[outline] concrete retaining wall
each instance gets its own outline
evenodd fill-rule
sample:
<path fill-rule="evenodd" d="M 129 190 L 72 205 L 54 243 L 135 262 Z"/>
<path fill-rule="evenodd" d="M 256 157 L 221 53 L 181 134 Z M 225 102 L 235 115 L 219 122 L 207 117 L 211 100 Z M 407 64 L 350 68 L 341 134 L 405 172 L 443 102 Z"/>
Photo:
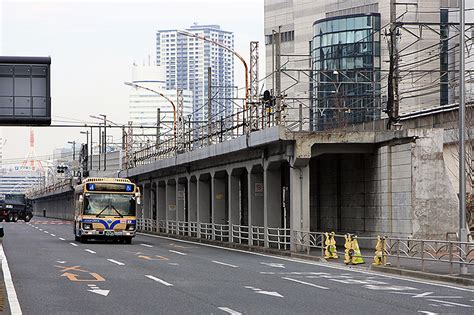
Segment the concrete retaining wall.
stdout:
<path fill-rule="evenodd" d="M 68 220 L 74 220 L 74 195 L 73 191 L 70 191 L 57 195 L 36 199 L 33 202 L 33 211 L 35 216 L 43 216 L 45 213 L 47 217 Z"/>

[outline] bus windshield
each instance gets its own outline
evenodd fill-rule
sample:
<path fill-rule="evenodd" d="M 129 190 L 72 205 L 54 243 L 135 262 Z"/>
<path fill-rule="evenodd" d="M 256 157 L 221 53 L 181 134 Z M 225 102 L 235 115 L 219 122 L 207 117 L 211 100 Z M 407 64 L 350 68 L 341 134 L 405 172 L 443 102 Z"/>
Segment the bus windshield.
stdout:
<path fill-rule="evenodd" d="M 127 216 L 135 216 L 136 210 L 136 201 L 134 195 L 126 194 L 115 194 L 102 193 L 98 194 L 85 194 L 84 201 L 84 215 L 96 215 L 97 217 L 104 216 L 116 216 L 120 217 Z"/>

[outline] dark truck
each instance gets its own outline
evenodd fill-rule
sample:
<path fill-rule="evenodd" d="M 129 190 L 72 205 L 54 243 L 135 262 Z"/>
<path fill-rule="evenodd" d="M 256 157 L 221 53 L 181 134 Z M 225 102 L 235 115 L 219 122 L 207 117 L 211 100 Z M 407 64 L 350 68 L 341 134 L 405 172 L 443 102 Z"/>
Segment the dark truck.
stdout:
<path fill-rule="evenodd" d="M 7 194 L 3 195 L 0 195 L 0 221 L 13 222 L 20 220 L 24 220 L 25 222 L 29 222 L 33 216 L 32 209 L 31 201 L 22 194 Z"/>

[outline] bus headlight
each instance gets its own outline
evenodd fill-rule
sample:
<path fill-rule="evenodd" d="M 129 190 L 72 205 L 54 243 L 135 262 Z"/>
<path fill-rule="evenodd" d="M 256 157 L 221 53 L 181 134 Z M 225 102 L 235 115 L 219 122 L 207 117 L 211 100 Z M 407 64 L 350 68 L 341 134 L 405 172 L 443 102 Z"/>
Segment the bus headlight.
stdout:
<path fill-rule="evenodd" d="M 83 223 L 82 226 L 83 229 L 86 230 L 91 230 L 92 228 L 92 224 L 90 223 Z"/>
<path fill-rule="evenodd" d="M 135 229 L 135 224 L 127 224 L 126 226 L 126 230 L 129 231 L 134 231 Z"/>

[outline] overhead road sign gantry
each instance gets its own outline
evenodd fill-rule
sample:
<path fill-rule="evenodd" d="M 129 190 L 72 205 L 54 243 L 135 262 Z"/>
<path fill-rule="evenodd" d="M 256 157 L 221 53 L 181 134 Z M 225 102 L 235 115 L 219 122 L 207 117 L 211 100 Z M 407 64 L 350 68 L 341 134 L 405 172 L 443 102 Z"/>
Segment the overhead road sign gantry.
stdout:
<path fill-rule="evenodd" d="M 46 57 L 0 56 L 0 125 L 5 126 L 49 126 L 51 123 L 51 98 L 50 73 L 51 57 Z"/>

